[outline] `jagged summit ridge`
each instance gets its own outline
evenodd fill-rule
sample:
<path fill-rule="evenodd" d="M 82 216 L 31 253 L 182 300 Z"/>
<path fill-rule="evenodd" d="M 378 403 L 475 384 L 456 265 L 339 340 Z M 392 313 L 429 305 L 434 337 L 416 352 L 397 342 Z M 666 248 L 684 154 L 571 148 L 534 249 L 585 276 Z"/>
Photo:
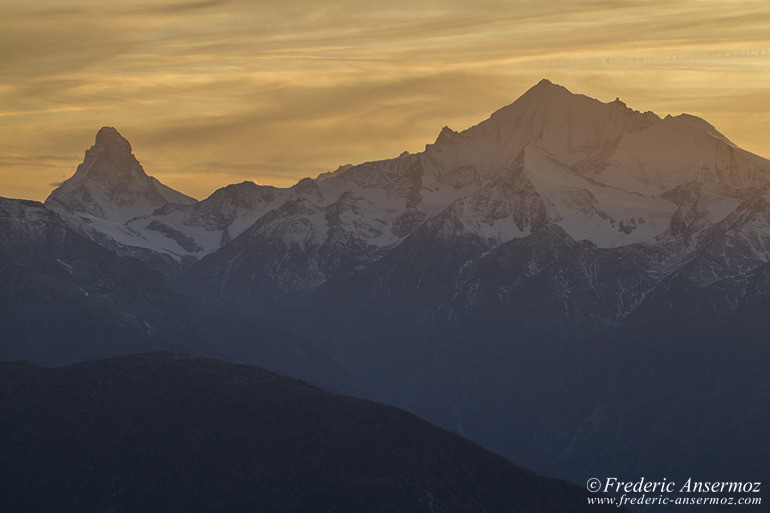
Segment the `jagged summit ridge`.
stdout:
<path fill-rule="evenodd" d="M 693 232 L 693 226 L 680 226 L 683 219 L 697 220 L 701 227 L 721 220 L 767 180 L 770 163 L 735 146 L 706 121 L 690 115 L 661 118 L 653 113 L 634 110 L 618 99 L 604 103 L 543 79 L 512 103 L 494 112 L 488 119 L 459 132 L 444 125 L 435 141 L 418 154 L 404 153 L 393 159 L 342 166 L 315 179 L 305 178 L 290 188 L 275 188 L 247 182 L 222 188 L 198 203 L 148 177 L 132 153 L 130 145 L 113 127 L 103 127 L 75 175 L 52 194 L 49 203 L 90 218 L 90 225 L 126 247 L 140 247 L 179 262 L 185 257 L 203 258 L 245 233 L 247 241 L 262 240 L 280 247 L 283 243 L 302 246 L 302 258 L 326 255 L 332 262 L 330 273 L 345 261 L 373 261 L 397 246 L 423 224 L 442 215 L 442 233 L 449 234 L 445 227 L 455 227 L 466 235 L 501 244 L 533 233 L 531 223 L 556 225 L 577 241 L 586 240 L 602 248 L 654 242 L 662 237 Z M 690 183 L 698 183 L 698 212 L 684 216 L 683 196 L 671 192 Z M 95 219 L 126 225 L 118 230 L 100 225 Z M 308 268 L 316 277 L 325 264 L 313 261 Z M 337 248 L 345 254 L 334 256 Z"/>
<path fill-rule="evenodd" d="M 95 147 L 102 148 L 115 153 L 127 154 L 131 154 L 132 152 L 131 146 L 128 140 L 123 137 L 114 127 L 109 127 L 105 126 L 100 129 L 97 134 L 95 140 Z"/>
<path fill-rule="evenodd" d="M 621 101 L 601 102 L 544 80 L 482 122 L 459 133 L 444 126 L 435 142 L 420 153 L 347 167 L 317 180 L 305 179 L 290 189 L 280 202 L 242 235 L 201 263 L 201 275 L 228 275 L 228 282 L 276 293 L 317 286 L 346 265 L 365 267 L 408 245 L 434 239 L 448 249 L 460 240 L 473 240 L 488 250 L 547 231 L 559 231 L 576 242 L 585 241 L 602 249 L 642 244 L 679 244 L 682 232 L 691 234 L 719 222 L 762 187 L 770 174 L 767 161 L 724 143 L 709 124 L 694 117 L 660 119 L 655 113 L 632 110 Z M 698 200 L 670 192 L 689 183 L 697 183 Z M 276 255 L 263 253 L 265 247 L 275 248 Z M 698 209 L 692 215 L 686 214 L 688 208 Z M 238 288 L 241 297 L 250 293 Z"/>

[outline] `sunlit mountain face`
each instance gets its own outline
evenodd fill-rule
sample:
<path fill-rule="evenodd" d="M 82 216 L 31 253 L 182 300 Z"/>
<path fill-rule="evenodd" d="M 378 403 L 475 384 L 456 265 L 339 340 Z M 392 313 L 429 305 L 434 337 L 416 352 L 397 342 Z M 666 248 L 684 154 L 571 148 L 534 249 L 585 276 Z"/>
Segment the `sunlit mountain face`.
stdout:
<path fill-rule="evenodd" d="M 375 261 L 406 242 L 415 231 L 429 225 L 447 240 L 463 236 L 489 248 L 526 238 L 547 224 L 577 242 L 584 241 L 600 249 L 615 249 L 641 244 L 668 249 L 673 263 L 696 247 L 701 235 L 753 200 L 765 201 L 768 161 L 739 148 L 706 121 L 690 115 L 660 117 L 653 113 L 633 111 L 620 101 L 602 103 L 543 80 L 512 104 L 495 112 L 490 118 L 460 133 L 444 126 L 435 142 L 416 155 L 405 152 L 395 159 L 345 166 L 285 189 L 245 182 L 224 187 L 200 203 L 172 190 L 146 174 L 132 153 L 130 145 L 114 128 L 102 128 L 77 173 L 52 192 L 45 204 L 66 218 L 72 228 L 125 254 L 145 255 L 146 262 L 163 261 L 163 269 L 169 276 L 224 247 L 219 257 L 237 251 L 262 251 L 266 246 L 251 239 L 302 249 L 306 270 L 293 267 L 280 287 L 282 293 L 319 285 L 341 268 Z M 197 268 L 212 268 L 217 258 L 211 258 Z M 236 280 L 235 286 L 249 288 L 249 280 Z"/>
<path fill-rule="evenodd" d="M 767 459 L 770 302 L 770 161 L 740 148 L 709 122 L 693 115 L 667 116 L 633 110 L 620 100 L 603 103 L 543 79 L 516 100 L 467 130 L 444 129 L 419 153 L 405 151 L 391 159 L 345 166 L 284 188 L 239 181 L 198 201 L 168 187 L 147 173 L 117 128 L 103 127 L 74 175 L 55 188 L 44 203 L 3 199 L 0 203 L 3 323 L 0 329 L 0 357 L 54 365 L 150 350 L 170 350 L 254 364 L 328 388 L 401 407 L 538 472 L 582 483 L 596 475 L 734 476 L 764 477 Z"/>

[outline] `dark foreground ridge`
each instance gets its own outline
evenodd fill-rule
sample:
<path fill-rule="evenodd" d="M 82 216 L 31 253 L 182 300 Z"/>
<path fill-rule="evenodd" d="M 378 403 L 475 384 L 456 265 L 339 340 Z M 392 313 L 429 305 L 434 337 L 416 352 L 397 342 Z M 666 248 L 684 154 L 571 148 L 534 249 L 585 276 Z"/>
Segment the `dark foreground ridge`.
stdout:
<path fill-rule="evenodd" d="M 393 407 L 324 392 L 299 381 L 282 377 L 261 369 L 214 360 L 183 357 L 168 353 L 154 353 L 87 362 L 66 367 L 45 368 L 26 363 L 0 363 L 0 494 L 6 511 L 121 512 L 125 511 L 374 512 L 602 512 L 601 507 L 586 505 L 586 491 L 576 485 L 535 475 L 463 439 Z"/>

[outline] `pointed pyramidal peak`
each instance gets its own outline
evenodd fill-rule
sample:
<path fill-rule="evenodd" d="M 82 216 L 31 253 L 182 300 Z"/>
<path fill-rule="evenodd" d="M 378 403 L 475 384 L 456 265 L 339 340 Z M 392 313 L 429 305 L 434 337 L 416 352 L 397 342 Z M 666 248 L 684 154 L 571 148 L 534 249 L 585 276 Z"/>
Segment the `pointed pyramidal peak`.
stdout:
<path fill-rule="evenodd" d="M 445 142 L 451 141 L 458 133 L 447 126 L 444 126 L 441 131 L 434 144 L 439 144 Z"/>
<path fill-rule="evenodd" d="M 517 111 L 528 110 L 538 110 L 542 111 L 564 113 L 578 106 L 588 106 L 588 108 L 604 105 L 599 101 L 580 94 L 573 93 L 565 87 L 554 83 L 547 79 L 543 79 L 529 89 L 513 103 L 494 112 L 492 117 L 503 116 L 515 107 Z"/>
<path fill-rule="evenodd" d="M 526 145 L 538 146 L 568 166 L 584 160 L 590 155 L 596 155 L 608 148 L 626 134 L 646 129 L 659 120 L 655 114 L 638 112 L 629 108 L 620 101 L 605 103 L 581 94 L 574 94 L 564 87 L 543 78 L 514 102 L 496 111 L 485 121 L 459 133 L 445 127 L 434 144 L 425 147 L 433 152 L 433 157 L 447 160 L 444 165 L 473 165 L 482 170 L 494 170 L 518 157 Z"/>
<path fill-rule="evenodd" d="M 113 127 L 102 127 L 98 132 L 95 139 L 95 144 L 86 152 L 83 164 L 79 166 L 74 178 L 84 174 L 83 178 L 113 181 L 119 177 L 122 181 L 146 181 L 148 177 L 132 152 L 131 144 Z"/>
<path fill-rule="evenodd" d="M 157 208 L 167 203 L 190 204 L 196 201 L 164 185 L 154 178 L 146 174 L 143 168 L 132 152 L 130 143 L 113 127 L 103 127 L 97 133 L 94 145 L 86 151 L 83 163 L 79 165 L 74 175 L 53 191 L 46 201 L 46 206 L 62 213 L 92 217 L 122 224 L 135 217 L 149 215 Z"/>
<path fill-rule="evenodd" d="M 523 94 L 517 101 L 522 101 L 525 99 L 538 102 L 543 101 L 552 101 L 556 100 L 560 97 L 564 99 L 571 97 L 580 96 L 574 94 L 565 87 L 559 84 L 555 84 L 549 80 L 544 78 Z"/>
<path fill-rule="evenodd" d="M 130 143 L 113 127 L 102 127 L 96 135 L 95 143 L 95 147 L 103 149 L 116 154 L 130 155 L 132 151 Z"/>
<path fill-rule="evenodd" d="M 458 139 L 459 133 L 453 130 L 447 126 L 444 126 L 433 144 L 426 144 L 425 149 L 427 151 L 433 148 L 445 146 L 450 144 Z M 402 157 L 406 156 L 403 154 L 410 155 L 405 151 L 401 156 Z"/>
<path fill-rule="evenodd" d="M 530 91 L 537 90 L 557 90 L 567 92 L 571 94 L 568 89 L 561 85 L 553 83 L 553 82 L 546 78 L 543 78 L 536 84 L 531 88 L 530 87 Z"/>

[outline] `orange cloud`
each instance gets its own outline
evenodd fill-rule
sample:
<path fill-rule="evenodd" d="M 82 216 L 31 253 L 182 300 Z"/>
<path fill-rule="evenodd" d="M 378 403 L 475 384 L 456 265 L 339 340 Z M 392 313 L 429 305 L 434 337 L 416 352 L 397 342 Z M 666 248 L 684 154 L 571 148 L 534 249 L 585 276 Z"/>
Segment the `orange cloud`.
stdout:
<path fill-rule="evenodd" d="M 512 101 L 542 77 L 606 101 L 619 96 L 634 108 L 674 114 L 687 111 L 708 119 L 737 144 L 770 157 L 770 143 L 764 135 L 770 127 L 770 5 L 765 1 L 718 2 L 713 0 L 572 2 L 434 0 L 425 2 L 225 0 L 127 1 L 73 0 L 64 7 L 51 0 L 6 0 L 1 7 L 0 60 L 0 195 L 43 199 L 51 184 L 72 173 L 99 127 L 113 125 L 129 138 L 147 171 L 186 193 L 202 198 L 217 187 L 247 179 L 284 186 L 342 164 L 395 156 L 404 150 L 419 151 L 446 124 L 460 130 L 487 117 L 492 111 Z"/>

